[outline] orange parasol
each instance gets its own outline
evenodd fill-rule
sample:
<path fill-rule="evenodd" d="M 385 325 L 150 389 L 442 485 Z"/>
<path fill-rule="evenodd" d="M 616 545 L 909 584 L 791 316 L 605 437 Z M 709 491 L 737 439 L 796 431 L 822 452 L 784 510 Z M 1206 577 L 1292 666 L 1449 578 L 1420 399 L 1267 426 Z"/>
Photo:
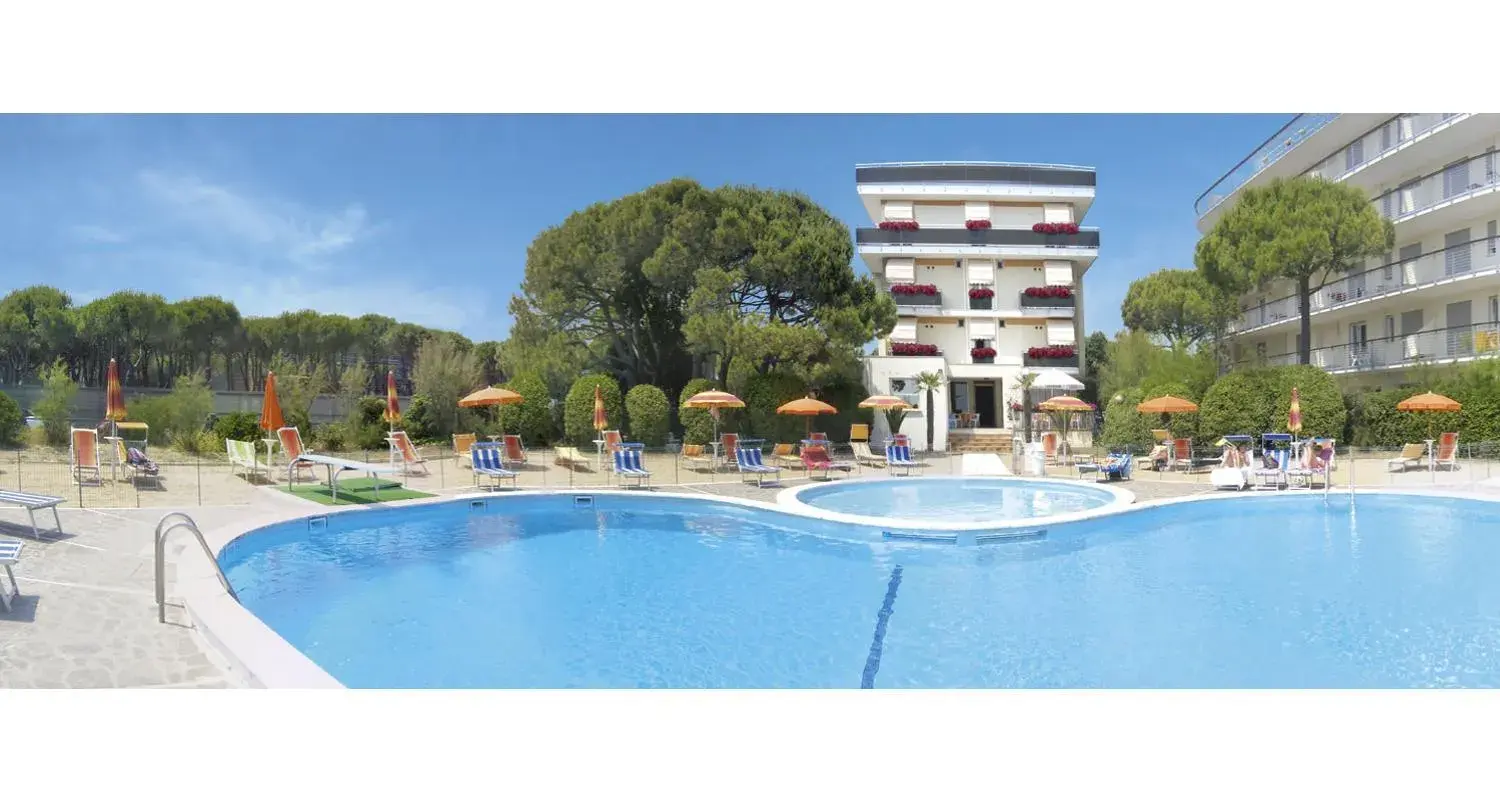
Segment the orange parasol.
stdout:
<path fill-rule="evenodd" d="M 808 396 L 804 398 L 791 401 L 777 408 L 775 413 L 789 415 L 798 415 L 807 417 L 807 428 L 808 438 L 811 438 L 811 426 L 813 417 L 822 414 L 836 414 L 838 409 L 827 403 Z"/>
<path fill-rule="evenodd" d="M 112 358 L 109 363 L 107 374 L 107 391 L 105 419 L 114 422 L 124 420 L 126 416 L 126 409 L 116 360 Z"/>
<path fill-rule="evenodd" d="M 1038 410 L 1047 411 L 1079 412 L 1095 410 L 1095 405 L 1076 397 L 1067 395 L 1050 398 L 1037 406 Z"/>
<path fill-rule="evenodd" d="M 712 417 L 714 426 L 714 439 L 718 440 L 719 410 L 725 408 L 744 408 L 745 404 L 741 399 L 727 392 L 716 390 L 708 390 L 694 395 L 682 403 L 683 408 L 707 409 Z"/>
<path fill-rule="evenodd" d="M 393 371 L 388 371 L 387 386 L 386 408 L 382 417 L 393 429 L 395 424 L 401 420 L 401 415 L 397 393 L 396 382 Z"/>
<path fill-rule="evenodd" d="M 1461 410 L 1462 405 L 1448 397 L 1429 392 L 1412 397 L 1398 403 L 1397 409 L 1403 411 L 1457 412 Z"/>
<path fill-rule="evenodd" d="M 494 405 L 502 405 L 519 404 L 525 399 L 516 392 L 506 389 L 491 386 L 476 391 L 458 401 L 458 405 L 462 407 L 478 407 Z"/>
<path fill-rule="evenodd" d="M 262 410 L 258 425 L 264 431 L 273 432 L 285 426 L 285 424 L 276 389 L 275 372 L 268 372 L 265 384 Z"/>
<path fill-rule="evenodd" d="M 1197 412 L 1199 409 L 1198 405 L 1188 400 L 1169 395 L 1142 402 L 1137 407 L 1137 411 L 1141 413 L 1155 413 L 1164 414 Z"/>
<path fill-rule="evenodd" d="M 876 395 L 867 398 L 858 404 L 858 408 L 887 409 L 908 409 L 912 408 L 911 404 L 899 397 L 888 395 Z"/>
<path fill-rule="evenodd" d="M 608 424 L 607 415 L 601 386 L 596 383 L 594 395 L 593 424 L 595 431 L 602 431 L 608 428 Z"/>

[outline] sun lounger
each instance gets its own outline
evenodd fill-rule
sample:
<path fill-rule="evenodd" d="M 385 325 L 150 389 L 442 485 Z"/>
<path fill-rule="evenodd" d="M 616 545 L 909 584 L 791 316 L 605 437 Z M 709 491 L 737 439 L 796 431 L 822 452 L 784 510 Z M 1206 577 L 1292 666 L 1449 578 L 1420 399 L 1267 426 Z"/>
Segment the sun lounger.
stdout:
<path fill-rule="evenodd" d="M 847 473 L 854 469 L 855 464 L 851 462 L 833 460 L 828 452 L 826 445 L 822 443 L 816 444 L 804 443 L 801 452 L 801 463 L 810 477 L 814 471 L 822 470 L 825 478 L 831 477 L 831 471 L 838 470 Z"/>
<path fill-rule="evenodd" d="M 779 483 L 779 477 L 780 467 L 764 464 L 761 451 L 758 447 L 739 447 L 735 450 L 737 467 L 742 476 L 754 475 L 757 487 L 763 486 L 767 475 L 774 475 L 775 477 L 771 479 L 773 483 Z"/>
<path fill-rule="evenodd" d="M 589 462 L 577 448 L 573 446 L 563 446 L 557 448 L 555 454 L 554 463 L 573 469 L 582 466 L 586 466 Z"/>
<path fill-rule="evenodd" d="M 1334 467 L 1335 441 L 1329 440 L 1325 442 L 1311 442 L 1305 445 L 1303 462 L 1287 469 L 1288 485 L 1292 487 L 1311 489 L 1316 478 L 1321 477 L 1326 488 L 1330 479 L 1330 474 Z M 1326 453 L 1326 461 L 1322 457 Z"/>
<path fill-rule="evenodd" d="M 1263 466 L 1259 467 L 1254 470 L 1255 483 L 1254 488 L 1258 490 L 1270 490 L 1277 489 L 1287 484 L 1287 467 L 1286 463 L 1289 456 L 1289 450 L 1279 449 L 1272 451 L 1272 457 L 1277 464 L 1274 468 Z"/>
<path fill-rule="evenodd" d="M 98 435 L 95 430 L 84 428 L 72 428 L 70 436 L 70 464 L 72 477 L 75 483 L 83 484 L 87 476 L 93 483 L 102 483 L 102 473 L 100 467 L 100 454 L 98 450 Z"/>
<path fill-rule="evenodd" d="M 160 489 L 160 474 L 158 465 L 146 457 L 140 449 L 128 447 L 123 439 L 115 439 L 116 455 L 120 468 L 129 478 L 133 485 L 143 478 L 153 482 Z"/>
<path fill-rule="evenodd" d="M 470 449 L 471 467 L 476 487 L 479 486 L 482 478 L 490 478 L 492 488 L 498 488 L 501 482 L 507 480 L 511 482 L 512 488 L 516 488 L 517 473 L 504 468 L 500 444 L 496 443 L 476 443 Z"/>
<path fill-rule="evenodd" d="M 777 443 L 772 454 L 773 461 L 776 465 L 794 468 L 803 467 L 803 459 L 795 453 L 795 445 L 788 443 Z"/>
<path fill-rule="evenodd" d="M 264 473 L 269 477 L 269 467 L 263 462 L 258 459 L 253 442 L 227 439 L 225 441 L 228 458 L 231 465 L 232 471 L 237 470 L 243 471 L 248 480 L 257 474 Z"/>
<path fill-rule="evenodd" d="M 1446 466 L 1451 470 L 1458 470 L 1457 455 L 1458 432 L 1446 432 L 1441 434 L 1437 443 L 1437 452 L 1433 463 L 1434 469 Z"/>
<path fill-rule="evenodd" d="M 18 562 L 23 544 L 19 539 L 0 539 L 0 565 L 9 581 L 8 590 L 4 582 L 0 582 L 0 608 L 9 613 L 12 609 L 11 599 L 20 597 L 19 587 L 11 567 Z"/>
<path fill-rule="evenodd" d="M 911 456 L 909 444 L 889 444 L 886 448 L 885 461 L 892 470 L 899 469 L 905 469 L 904 475 L 910 475 L 913 468 L 926 466 L 923 462 L 916 461 Z"/>
<path fill-rule="evenodd" d="M 60 497 L 0 489 L 0 503 L 4 503 L 24 507 L 28 512 L 34 535 L 40 540 L 40 531 L 35 519 L 35 511 L 47 508 L 52 508 L 56 529 L 59 534 L 63 532 L 56 507 L 65 499 Z"/>
<path fill-rule="evenodd" d="M 405 431 L 398 430 L 391 433 L 387 438 L 404 472 L 410 475 L 412 469 L 420 467 L 424 474 L 430 474 L 426 465 L 426 459 L 421 457 L 414 445 Z"/>
<path fill-rule="evenodd" d="M 734 433 L 722 433 L 718 447 L 715 453 L 716 459 L 715 468 L 725 468 L 734 463 L 735 456 L 740 444 L 738 434 Z"/>
<path fill-rule="evenodd" d="M 714 459 L 712 455 L 705 452 L 705 445 L 699 444 L 685 444 L 682 448 L 680 455 L 682 461 L 686 463 L 693 470 L 703 469 L 712 470 L 714 465 Z"/>
<path fill-rule="evenodd" d="M 1249 465 L 1238 463 L 1242 457 L 1241 447 L 1251 442 L 1251 437 L 1247 435 L 1232 435 L 1224 437 L 1221 442 L 1225 447 L 1225 454 L 1220 458 L 1219 463 L 1210 473 L 1210 482 L 1215 488 L 1241 490 L 1248 486 L 1252 477 Z"/>
<path fill-rule="evenodd" d="M 505 465 L 508 469 L 514 469 L 523 466 L 527 463 L 527 454 L 520 436 L 515 434 L 507 434 L 503 436 L 503 450 L 502 454 Z"/>
<path fill-rule="evenodd" d="M 299 456 L 307 453 L 300 436 L 300 431 L 295 427 L 288 426 L 277 430 L 277 438 L 283 452 L 289 460 L 289 483 L 292 482 L 293 476 L 305 470 L 309 472 L 315 472 L 314 464 L 310 461 L 299 461 Z"/>
<path fill-rule="evenodd" d="M 378 464 L 309 453 L 302 453 L 294 458 L 288 467 L 290 485 L 292 473 L 304 466 L 313 467 L 320 465 L 326 467 L 328 476 L 328 484 L 334 503 L 337 499 L 337 475 L 346 471 L 361 472 L 375 478 L 383 474 L 396 474 L 402 471 L 400 467 L 395 467 L 388 464 Z M 374 497 L 378 500 L 379 483 L 377 482 L 373 491 Z"/>
<path fill-rule="evenodd" d="M 1426 452 L 1426 446 L 1421 443 L 1406 443 L 1397 457 L 1387 460 L 1388 471 L 1397 471 L 1404 472 L 1411 467 L 1420 467 Z"/>
<path fill-rule="evenodd" d="M 1102 481 L 1125 480 L 1130 480 L 1133 463 L 1133 456 L 1129 453 L 1113 454 L 1101 465 L 1098 474 L 1098 479 Z"/>
<path fill-rule="evenodd" d="M 648 486 L 651 473 L 643 467 L 640 449 L 621 447 L 614 451 L 613 464 L 614 473 L 622 479 L 635 479 L 637 487 Z"/>
<path fill-rule="evenodd" d="M 455 458 L 460 465 L 466 467 L 472 466 L 470 450 L 477 440 L 476 434 L 467 433 L 465 434 L 454 434 L 452 438 Z"/>
<path fill-rule="evenodd" d="M 875 467 L 886 467 L 886 459 L 884 455 L 877 455 L 871 451 L 867 441 L 855 441 L 850 443 L 857 462 Z"/>

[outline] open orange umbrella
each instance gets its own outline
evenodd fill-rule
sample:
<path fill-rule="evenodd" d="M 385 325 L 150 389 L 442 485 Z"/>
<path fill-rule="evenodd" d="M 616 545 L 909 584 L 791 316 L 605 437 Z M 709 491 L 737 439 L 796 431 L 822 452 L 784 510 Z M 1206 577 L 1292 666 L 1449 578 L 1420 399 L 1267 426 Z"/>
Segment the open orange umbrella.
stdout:
<path fill-rule="evenodd" d="M 889 395 L 877 395 L 866 398 L 858 404 L 858 408 L 885 409 L 911 409 L 912 405 L 900 397 Z"/>
<path fill-rule="evenodd" d="M 1145 413 L 1169 414 L 1174 413 L 1190 413 L 1199 411 L 1199 406 L 1191 401 L 1173 396 L 1168 395 L 1140 403 L 1137 407 L 1138 412 Z"/>
<path fill-rule="evenodd" d="M 1429 392 L 1412 397 L 1398 403 L 1397 409 L 1402 411 L 1455 412 L 1460 411 L 1462 407 L 1460 403 L 1448 397 Z"/>
<path fill-rule="evenodd" d="M 1076 397 L 1068 395 L 1050 398 L 1037 406 L 1038 410 L 1045 411 L 1056 411 L 1071 412 L 1092 411 L 1096 408 L 1093 404 Z"/>
<path fill-rule="evenodd" d="M 807 430 L 808 438 L 811 439 L 811 426 L 813 417 L 822 414 L 836 414 L 838 409 L 827 403 L 808 396 L 803 398 L 791 401 L 777 408 L 775 413 L 789 415 L 798 415 L 807 417 Z"/>
<path fill-rule="evenodd" d="M 718 440 L 719 410 L 725 408 L 744 408 L 745 404 L 741 399 L 730 393 L 716 390 L 708 390 L 694 395 L 682 403 L 683 408 L 707 409 L 713 419 L 714 429 L 714 439 Z"/>
<path fill-rule="evenodd" d="M 525 399 L 516 392 L 507 389 L 490 386 L 474 392 L 459 400 L 458 405 L 462 407 L 481 407 L 485 406 L 519 404 Z"/>
<path fill-rule="evenodd" d="M 261 416 L 258 424 L 262 430 L 272 433 L 285 426 L 285 424 L 276 389 L 275 372 L 268 372 L 265 384 Z"/>
<path fill-rule="evenodd" d="M 401 414 L 399 406 L 396 383 L 393 370 L 388 371 L 386 405 L 383 418 L 394 430 L 394 425 L 401 420 Z"/>
<path fill-rule="evenodd" d="M 604 400 L 602 393 L 602 386 L 596 384 L 594 396 L 593 426 L 596 431 L 604 431 L 608 426 L 607 415 Z"/>

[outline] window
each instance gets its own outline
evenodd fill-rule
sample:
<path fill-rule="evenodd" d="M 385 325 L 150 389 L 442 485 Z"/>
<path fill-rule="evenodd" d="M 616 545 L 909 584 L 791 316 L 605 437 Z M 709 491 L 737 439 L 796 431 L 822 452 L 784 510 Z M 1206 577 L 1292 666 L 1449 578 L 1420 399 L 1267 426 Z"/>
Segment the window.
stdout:
<path fill-rule="evenodd" d="M 1393 280 L 1394 276 L 1393 269 L 1393 263 L 1394 255 L 1389 252 L 1385 254 L 1384 265 L 1382 273 L 1382 280 L 1388 283 Z"/>
<path fill-rule="evenodd" d="M 1466 160 L 1449 165 L 1445 170 L 1443 176 L 1443 195 L 1444 199 L 1450 198 L 1468 191 L 1469 187 L 1469 164 Z"/>
<path fill-rule="evenodd" d="M 1396 334 L 1395 317 L 1387 314 L 1384 319 L 1384 326 L 1383 335 L 1385 339 L 1394 339 Z"/>
<path fill-rule="evenodd" d="M 1488 298 L 1489 322 L 1494 323 L 1500 323 L 1500 295 L 1493 295 Z"/>
<path fill-rule="evenodd" d="M 1497 220 L 1490 220 L 1487 225 L 1487 243 L 1486 247 L 1488 256 L 1497 254 L 1497 238 L 1500 238 L 1500 230 L 1497 230 Z"/>
<path fill-rule="evenodd" d="M 1363 140 L 1362 138 L 1353 142 L 1346 150 L 1345 167 L 1345 172 L 1352 171 L 1358 167 L 1364 162 L 1363 147 Z"/>

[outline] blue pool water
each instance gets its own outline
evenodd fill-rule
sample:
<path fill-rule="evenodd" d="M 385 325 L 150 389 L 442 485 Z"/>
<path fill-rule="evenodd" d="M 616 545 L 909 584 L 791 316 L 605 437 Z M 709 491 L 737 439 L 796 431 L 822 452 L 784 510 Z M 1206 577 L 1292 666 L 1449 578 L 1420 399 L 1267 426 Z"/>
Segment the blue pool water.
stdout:
<path fill-rule="evenodd" d="M 1384 494 L 1332 500 L 1310 493 L 1177 504 L 1051 528 L 1045 538 L 970 546 L 886 541 L 868 532 L 762 510 L 672 498 L 597 496 L 595 509 L 573 509 L 570 496 L 496 499 L 479 511 L 463 503 L 331 515 L 326 529 L 293 522 L 243 537 L 220 557 L 244 605 L 338 680 L 351 687 L 1031 687 L 1256 688 L 1496 687 L 1500 672 L 1500 504 Z"/>
<path fill-rule="evenodd" d="M 1085 484 L 1005 478 L 945 478 L 935 478 L 844 481 L 812 486 L 797 493 L 797 500 L 816 508 L 845 514 L 955 523 L 973 523 L 1027 519 L 1079 512 L 1102 507 L 1115 501 L 1115 496 L 1108 491 Z"/>

